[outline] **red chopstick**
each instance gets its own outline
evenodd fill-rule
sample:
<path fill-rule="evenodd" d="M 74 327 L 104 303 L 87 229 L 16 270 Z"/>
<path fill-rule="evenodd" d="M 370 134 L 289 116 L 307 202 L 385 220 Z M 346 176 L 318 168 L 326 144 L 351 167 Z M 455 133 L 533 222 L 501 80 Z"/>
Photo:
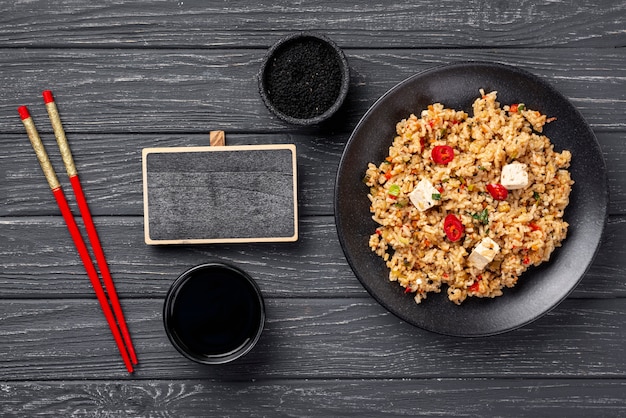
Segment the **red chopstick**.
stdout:
<path fill-rule="evenodd" d="M 123 337 L 127 349 L 133 364 L 137 364 L 137 358 L 130 335 L 122 310 L 111 274 L 85 197 L 65 134 L 52 92 L 46 89 L 43 93 L 44 102 L 46 107 L 71 185 L 73 189 L 79 209 L 87 231 L 88 237 L 95 255 L 96 261 L 100 269 L 109 298 Z"/>
<path fill-rule="evenodd" d="M 50 162 L 49 158 L 26 106 L 22 106 L 17 109 L 21 118 L 45 176 L 47 180 L 61 212 L 87 273 L 114 338 L 129 373 L 133 373 L 133 367 L 116 322 L 103 289 L 99 278 L 79 229 L 73 216 L 55 172 Z"/>

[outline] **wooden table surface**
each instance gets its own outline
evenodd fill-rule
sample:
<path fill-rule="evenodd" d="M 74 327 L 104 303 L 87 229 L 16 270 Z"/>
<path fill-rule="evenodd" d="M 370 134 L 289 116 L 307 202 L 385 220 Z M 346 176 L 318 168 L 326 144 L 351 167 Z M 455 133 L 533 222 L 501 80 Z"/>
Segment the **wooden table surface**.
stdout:
<path fill-rule="evenodd" d="M 626 416 L 626 1 L 404 1 L 198 1 L 58 1 L 1 1 L 0 10 L 0 416 L 322 416 Z M 346 262 L 337 237 L 333 213 L 334 178 L 344 146 L 359 119 L 380 95 L 410 75 L 437 65 L 476 59 L 510 64 L 534 73 L 551 83 L 579 109 L 596 134 L 608 167 L 610 198 L 608 223 L 597 257 L 575 291 L 552 312 L 519 330 L 487 338 L 456 338 L 439 335 L 408 325 L 384 309 L 365 291 Z M 225 130 L 228 145 L 294 143 L 298 151 L 300 239 L 295 243 L 229 244 L 153 247 L 144 244 L 141 163 L 142 148 L 208 145 L 210 130 Z M 229 365 L 206 367 L 185 360 L 169 343 L 162 325 L 162 301 L 171 283 L 184 269 L 214 259 L 238 265 L 256 279 L 267 301 L 267 325 L 257 346 L 247 356 Z M 16 110 L 19 105 L 28 105 L 74 208 L 74 202 L 40 95 L 43 89 L 53 90 L 138 353 L 140 363 L 132 376 L 126 372 L 76 251 L 41 171 Z M 284 35 L 299 30 L 314 30 L 328 35 L 344 49 L 352 70 L 350 91 L 341 117 L 326 129 L 294 128 L 271 116 L 259 96 L 255 77 L 267 48 Z"/>

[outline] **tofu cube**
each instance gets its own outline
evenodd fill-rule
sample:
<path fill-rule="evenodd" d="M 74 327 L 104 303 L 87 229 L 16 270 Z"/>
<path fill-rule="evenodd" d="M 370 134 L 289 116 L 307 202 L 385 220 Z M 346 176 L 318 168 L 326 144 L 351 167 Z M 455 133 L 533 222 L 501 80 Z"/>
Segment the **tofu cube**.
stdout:
<path fill-rule="evenodd" d="M 430 181 L 423 179 L 417 185 L 413 191 L 409 194 L 409 198 L 413 204 L 419 211 L 423 212 L 431 208 L 437 204 L 438 200 L 434 199 L 432 195 L 440 195 L 440 192 L 434 187 Z"/>
<path fill-rule="evenodd" d="M 486 237 L 474 248 L 468 259 L 468 262 L 479 270 L 483 270 L 489 263 L 491 263 L 496 255 L 500 250 L 500 246 L 494 241 L 490 238 Z"/>
<path fill-rule="evenodd" d="M 509 190 L 522 189 L 529 185 L 529 180 L 527 170 L 527 165 L 521 163 L 515 162 L 510 164 L 503 166 L 501 174 L 501 178 L 500 182 L 505 188 Z"/>

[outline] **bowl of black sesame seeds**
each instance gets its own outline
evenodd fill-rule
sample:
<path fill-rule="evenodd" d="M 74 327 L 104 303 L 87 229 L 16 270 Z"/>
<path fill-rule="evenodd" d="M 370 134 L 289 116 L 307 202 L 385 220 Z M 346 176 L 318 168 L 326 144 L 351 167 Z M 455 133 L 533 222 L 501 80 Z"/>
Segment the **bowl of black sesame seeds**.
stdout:
<path fill-rule="evenodd" d="M 316 125 L 329 119 L 341 107 L 348 92 L 350 76 L 348 63 L 343 52 L 334 42 L 324 35 L 311 32 L 299 32 L 284 37 L 271 47 L 264 58 L 258 77 L 260 94 L 267 108 L 281 120 L 295 125 Z"/>

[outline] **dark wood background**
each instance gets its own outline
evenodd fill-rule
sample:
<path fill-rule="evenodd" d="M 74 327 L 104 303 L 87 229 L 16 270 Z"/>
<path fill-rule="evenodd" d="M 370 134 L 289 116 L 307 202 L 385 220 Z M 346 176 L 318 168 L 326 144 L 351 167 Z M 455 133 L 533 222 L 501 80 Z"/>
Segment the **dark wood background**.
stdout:
<path fill-rule="evenodd" d="M 454 416 L 626 416 L 626 14 L 626 1 L 386 1 L 150 1 L 37 1 L 0 2 L 0 416 L 340 416 L 450 415 Z M 346 263 L 337 238 L 332 207 L 334 178 L 343 147 L 359 118 L 381 94 L 408 76 L 435 65 L 477 59 L 516 65 L 546 79 L 574 103 L 595 131 L 607 163 L 611 199 L 605 236 L 597 258 L 573 294 L 551 313 L 522 329 L 490 338 L 463 339 L 437 335 L 405 324 L 376 303 L 364 290 Z M 227 144 L 295 143 L 298 149 L 300 240 L 289 244 L 212 245 L 157 248 L 144 245 L 141 178 L 141 148 L 209 145 L 209 130 L 225 130 Z M 203 368 L 186 360 L 169 344 L 162 327 L 161 309 L 166 290 L 179 273 L 196 264 L 215 259 L 233 263 L 252 274 L 266 297 L 268 320 L 261 341 L 249 355 L 230 365 Z M 127 374 L 15 109 L 28 104 L 65 189 L 70 190 L 40 95 L 43 89 L 53 90 L 141 361 L 134 375 Z M 259 97 L 255 77 L 266 49 L 283 35 L 300 30 L 315 30 L 330 36 L 344 49 L 353 72 L 349 97 L 336 123 L 323 129 L 291 128 L 270 115 Z"/>

